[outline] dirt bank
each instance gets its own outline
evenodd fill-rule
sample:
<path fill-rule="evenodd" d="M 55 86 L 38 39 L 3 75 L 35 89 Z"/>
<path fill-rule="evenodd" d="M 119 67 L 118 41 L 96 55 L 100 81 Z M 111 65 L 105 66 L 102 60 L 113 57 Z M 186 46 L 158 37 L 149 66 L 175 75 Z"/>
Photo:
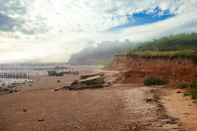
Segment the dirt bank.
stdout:
<path fill-rule="evenodd" d="M 195 80 L 197 80 L 197 64 L 191 59 L 185 58 L 181 58 L 161 57 L 150 57 L 130 56 L 126 56 L 122 55 L 124 56 L 115 56 L 112 64 L 112 68 L 123 72 L 121 79 L 123 82 L 142 83 L 145 77 L 150 76 L 156 76 L 168 80 L 173 83 L 184 82 L 191 82 Z"/>

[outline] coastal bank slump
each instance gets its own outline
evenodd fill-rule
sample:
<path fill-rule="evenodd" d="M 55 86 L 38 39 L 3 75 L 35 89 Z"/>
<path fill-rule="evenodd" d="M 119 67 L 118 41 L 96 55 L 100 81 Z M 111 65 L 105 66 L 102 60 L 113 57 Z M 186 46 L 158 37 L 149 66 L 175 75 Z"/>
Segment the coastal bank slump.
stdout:
<path fill-rule="evenodd" d="M 113 58 L 112 67 L 113 69 L 120 70 L 122 73 L 120 80 L 121 82 L 136 83 L 143 83 L 144 79 L 144 78 L 152 76 L 167 80 L 171 83 L 186 82 L 193 82 L 197 80 L 197 61 L 196 57 L 188 58 L 171 57 L 165 56 L 161 57 L 161 56 L 151 56 L 145 57 L 147 56 L 127 55 L 117 55 Z"/>

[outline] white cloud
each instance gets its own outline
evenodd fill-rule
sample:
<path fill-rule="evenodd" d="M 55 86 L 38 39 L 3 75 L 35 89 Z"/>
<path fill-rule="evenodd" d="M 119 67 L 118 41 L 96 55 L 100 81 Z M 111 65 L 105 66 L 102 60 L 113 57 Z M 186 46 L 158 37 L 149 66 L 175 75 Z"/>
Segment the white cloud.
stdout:
<path fill-rule="evenodd" d="M 65 61 L 73 53 L 79 50 L 87 45 L 89 40 L 90 41 L 119 40 L 129 39 L 133 41 L 145 40 L 155 38 L 174 33 L 197 31 L 197 18 L 195 14 L 197 11 L 197 0 L 153 0 L 149 1 L 145 0 L 79 0 L 25 0 L 17 0 L 14 4 L 12 0 L 0 0 L 0 12 L 18 20 L 24 23 L 16 27 L 14 32 L 1 32 L 0 37 L 0 62 L 30 61 L 33 60 L 58 61 Z M 135 12 L 149 9 L 149 11 L 158 6 L 164 10 L 169 9 L 172 13 L 176 14 L 176 16 L 167 20 L 153 24 L 133 27 L 117 32 L 106 31 L 115 26 L 127 23 L 128 22 L 127 15 Z M 17 10 L 14 8 L 18 7 Z"/>
<path fill-rule="evenodd" d="M 15 2 L 8 0 L 8 2 L 5 0 L 0 0 L 5 2 L 1 4 L 5 4 L 7 8 L 1 11 L 7 10 L 8 15 L 14 17 L 18 16 L 24 23 L 21 28 L 27 31 L 37 33 L 42 33 L 46 31 L 56 32 L 93 32 L 104 31 L 118 25 L 126 23 L 127 21 L 126 15 L 131 14 L 135 12 L 149 9 L 154 8 L 157 6 L 164 10 L 168 9 L 172 12 L 179 14 L 196 10 L 197 0 L 153 0 L 149 1 L 145 0 L 94 0 L 91 1 L 87 0 L 77 0 L 79 1 L 71 0 L 33 0 L 35 1 L 27 0 L 18 0 Z M 16 12 L 14 14 L 14 8 L 18 7 Z M 18 12 L 22 12 L 23 10 L 23 15 Z M 118 18 L 117 16 L 123 16 Z M 115 17 L 116 19 L 111 19 Z"/>
<path fill-rule="evenodd" d="M 79 1 L 71 0 L 56 0 L 58 1 L 50 0 L 35 0 L 30 3 L 26 2 L 26 14 L 22 17 L 25 22 L 24 26 L 25 30 L 46 30 L 58 32 L 58 31 L 62 32 L 84 32 L 101 31 L 105 31 L 105 30 L 118 25 L 126 23 L 127 21 L 126 15 L 131 14 L 135 12 L 150 9 L 159 6 L 162 10 L 168 9 L 176 13 L 190 10 L 195 7 L 196 0 L 190 0 L 189 2 L 185 0 L 152 0 L 151 2 L 146 0 L 102 0 L 104 1 L 99 0 L 95 0 L 91 1 L 87 0 L 77 0 Z M 123 16 L 116 19 L 111 19 L 117 16 Z M 179 9 L 184 8 L 183 11 L 179 11 Z M 28 1 L 30 0 L 25 0 Z"/>

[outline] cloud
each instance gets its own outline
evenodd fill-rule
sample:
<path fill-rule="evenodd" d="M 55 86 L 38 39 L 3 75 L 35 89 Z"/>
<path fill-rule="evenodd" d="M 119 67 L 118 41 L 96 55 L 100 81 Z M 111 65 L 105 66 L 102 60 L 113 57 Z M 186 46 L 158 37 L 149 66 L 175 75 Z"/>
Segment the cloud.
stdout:
<path fill-rule="evenodd" d="M 16 30 L 20 31 L 24 33 L 33 34 L 39 34 L 50 32 L 96 32 L 105 31 L 114 27 L 121 25 L 128 24 L 136 14 L 140 12 L 151 13 L 157 8 L 159 8 L 161 14 L 165 12 L 165 11 L 169 11 L 169 14 L 174 14 L 178 15 L 187 12 L 196 10 L 197 3 L 196 0 L 152 0 L 151 2 L 146 0 L 106 0 L 102 1 L 98 0 L 94 0 L 90 2 L 89 0 L 81 0 L 77 1 L 71 0 L 59 0 L 55 1 L 51 0 L 36 0 L 32 1 L 28 0 L 1 0 L 1 8 L 0 12 L 4 12 L 9 16 L 21 21 L 21 25 L 16 27 Z"/>
<path fill-rule="evenodd" d="M 118 25 L 128 23 L 127 15 L 131 15 L 134 13 L 141 11 L 155 9 L 153 8 L 158 7 L 164 10 L 169 10 L 175 12 L 175 9 L 179 8 L 178 0 L 153 0 L 152 2 L 148 2 L 145 0 L 123 0 L 125 1 L 117 0 L 106 0 L 102 1 L 98 0 L 91 1 L 87 0 L 73 1 L 75 0 L 60 0 L 56 1 L 50 0 L 36 0 L 32 1 L 28 0 L 18 0 L 14 1 L 10 0 L 2 0 L 3 10 L 0 12 L 4 12 L 16 19 L 20 19 L 20 21 L 25 22 L 17 28 L 18 30 L 30 33 L 31 34 L 48 32 L 49 31 L 53 31 L 81 32 L 100 31 L 104 31 Z"/>
<path fill-rule="evenodd" d="M 21 0 L 0 0 L 0 26 L 9 29 L 6 32 L 0 28 L 0 56 L 0 62 L 33 61 L 39 60 L 40 61 L 65 61 L 73 53 L 78 51 L 94 41 L 102 41 L 109 40 L 111 41 L 128 39 L 132 41 L 144 41 L 172 34 L 186 32 L 197 31 L 197 18 L 195 14 L 197 11 L 197 0 L 153 0 L 149 1 L 145 0 L 80 0 Z M 123 30 L 114 31 L 109 29 L 120 26 L 125 25 Z M 155 12 L 155 8 L 160 11 Z M 51 59 L 47 60 L 50 56 Z M 40 53 L 34 53 L 38 51 Z"/>

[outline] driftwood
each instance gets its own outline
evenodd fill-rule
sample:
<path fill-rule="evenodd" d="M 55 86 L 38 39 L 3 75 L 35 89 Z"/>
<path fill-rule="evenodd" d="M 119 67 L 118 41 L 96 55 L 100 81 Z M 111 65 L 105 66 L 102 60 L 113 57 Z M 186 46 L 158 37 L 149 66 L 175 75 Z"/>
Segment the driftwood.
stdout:
<path fill-rule="evenodd" d="M 85 75 L 81 77 L 80 76 L 80 80 L 77 80 L 72 83 L 71 84 L 70 86 L 66 86 L 68 89 L 73 90 L 81 89 L 92 88 L 100 88 L 104 87 L 105 82 L 104 75 L 105 74 L 92 74 L 90 75 Z"/>
<path fill-rule="evenodd" d="M 99 75 L 98 76 L 94 76 L 86 78 L 87 79 L 82 79 L 79 81 L 80 83 L 89 85 L 96 84 L 104 84 L 104 77 Z"/>
<path fill-rule="evenodd" d="M 58 87 L 53 89 L 54 92 L 64 89 L 68 89 L 71 85 L 73 83 L 65 83 L 64 87 Z"/>
<path fill-rule="evenodd" d="M 97 74 L 92 74 L 82 75 L 81 74 L 80 79 L 84 79 L 96 76 L 102 76 L 100 77 L 104 76 L 104 73 L 95 73 Z"/>

